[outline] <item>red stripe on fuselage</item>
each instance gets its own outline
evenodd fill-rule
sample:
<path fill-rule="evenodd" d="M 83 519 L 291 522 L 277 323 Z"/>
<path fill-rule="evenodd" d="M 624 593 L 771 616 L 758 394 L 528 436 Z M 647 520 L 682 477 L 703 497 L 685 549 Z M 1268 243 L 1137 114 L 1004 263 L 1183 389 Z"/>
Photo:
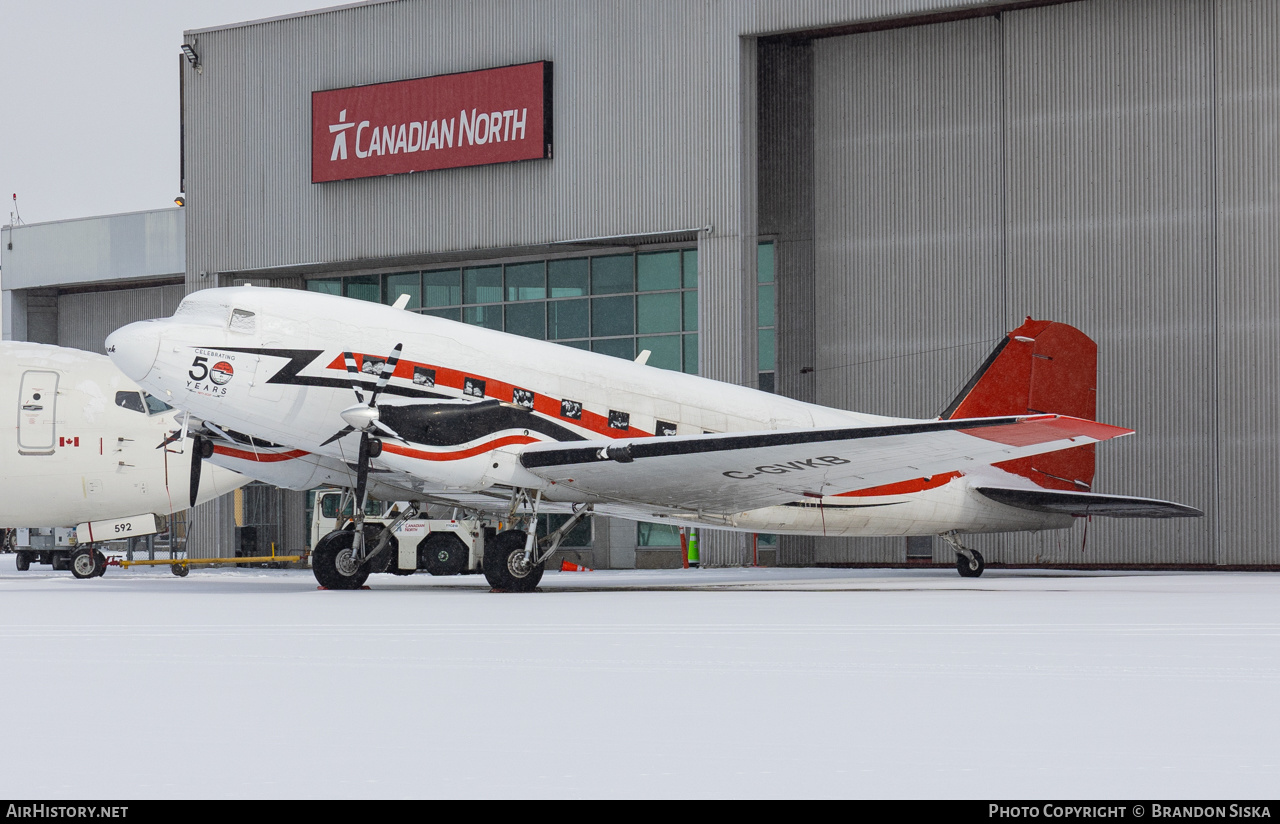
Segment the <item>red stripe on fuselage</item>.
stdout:
<path fill-rule="evenodd" d="M 514 388 L 521 388 L 535 393 L 534 411 L 564 425 L 580 427 L 602 436 L 616 439 L 638 437 L 649 437 L 653 434 L 634 427 L 624 430 L 610 428 L 606 416 L 582 408 L 580 420 L 561 417 L 561 400 L 547 396 L 528 387 L 515 385 L 474 373 L 464 372 L 446 367 L 411 361 L 401 358 L 391 376 L 412 382 L 415 366 L 435 370 L 435 385 L 463 392 L 465 378 L 470 377 L 485 382 L 485 397 L 514 403 Z M 344 356 L 340 353 L 326 368 L 347 373 Z M 383 362 L 384 358 L 352 352 L 357 369 L 362 371 L 365 357 Z"/>
<path fill-rule="evenodd" d="M 838 493 L 835 497 L 864 497 L 907 494 L 919 492 L 940 487 L 962 476 L 961 472 L 955 471 L 950 473 L 935 475 L 930 478 L 921 478 L 842 493 Z"/>
<path fill-rule="evenodd" d="M 282 453 L 270 453 L 264 452 L 258 453 L 241 450 L 225 446 L 219 445 L 214 448 L 215 453 L 237 459 L 258 462 L 277 462 L 299 458 L 308 455 L 308 452 L 301 450 L 293 450 Z"/>
<path fill-rule="evenodd" d="M 538 439 L 526 436 L 508 436 L 471 447 L 448 452 L 429 452 L 384 441 L 382 451 L 415 459 L 435 461 L 449 461 L 469 458 L 507 445 L 522 445 L 534 442 Z"/>

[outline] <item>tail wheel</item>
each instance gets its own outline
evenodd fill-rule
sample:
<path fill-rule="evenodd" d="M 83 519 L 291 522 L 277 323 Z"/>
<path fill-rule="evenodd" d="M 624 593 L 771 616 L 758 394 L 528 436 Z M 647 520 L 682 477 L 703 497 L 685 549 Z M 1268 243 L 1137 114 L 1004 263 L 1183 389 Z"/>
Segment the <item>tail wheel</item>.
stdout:
<path fill-rule="evenodd" d="M 461 573 L 467 564 L 469 554 L 466 545 L 456 534 L 449 532 L 435 532 L 430 534 L 418 544 L 419 565 L 431 574 L 441 576 L 455 575 Z"/>
<path fill-rule="evenodd" d="M 526 533 L 518 530 L 508 530 L 497 534 L 491 542 L 486 542 L 483 559 L 484 574 L 491 587 L 497 590 L 516 592 L 530 592 L 536 588 L 542 577 L 545 568 L 545 564 L 529 564 L 525 562 L 524 555 Z"/>
<path fill-rule="evenodd" d="M 973 557 L 971 559 L 961 554 L 957 554 L 956 559 L 957 570 L 962 577 L 970 577 L 975 578 L 981 576 L 985 568 L 985 562 L 981 553 L 975 550 L 970 550 Z"/>
<path fill-rule="evenodd" d="M 319 584 L 326 589 L 347 590 L 359 589 L 366 581 L 370 573 L 368 563 L 356 565 L 353 558 L 354 531 L 332 531 L 318 542 L 311 556 L 313 573 Z"/>

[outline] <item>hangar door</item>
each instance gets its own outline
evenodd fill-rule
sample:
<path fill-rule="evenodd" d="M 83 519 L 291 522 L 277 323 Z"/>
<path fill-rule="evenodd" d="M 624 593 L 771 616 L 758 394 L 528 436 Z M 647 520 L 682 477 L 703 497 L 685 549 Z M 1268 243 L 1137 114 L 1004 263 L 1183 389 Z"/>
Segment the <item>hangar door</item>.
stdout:
<path fill-rule="evenodd" d="M 1216 466 L 1212 391 L 1213 353 L 1213 253 L 1213 8 L 1206 0 L 1147 3 L 1092 0 L 943 23 L 814 40 L 814 309 L 818 403 L 883 414 L 928 417 L 938 413 L 998 339 L 1028 315 L 1071 323 L 1099 342 L 1099 417 L 1138 430 L 1137 437 L 1098 449 L 1097 490 L 1173 499 L 1210 510 L 1215 499 L 1214 474 L 1177 468 Z M 1075 531 L 978 539 L 973 544 L 1000 561 L 1035 563 L 1213 563 L 1213 513 L 1192 522 L 1096 521 L 1083 548 L 1080 526 Z M 816 561 L 902 560 L 901 539 L 822 541 Z M 948 561 L 950 551 L 938 548 L 934 560 Z"/>
<path fill-rule="evenodd" d="M 58 296 L 58 345 L 105 354 L 105 338 L 116 329 L 135 321 L 171 316 L 186 293 L 185 284 L 175 284 L 124 289 L 109 289 L 63 293 Z"/>

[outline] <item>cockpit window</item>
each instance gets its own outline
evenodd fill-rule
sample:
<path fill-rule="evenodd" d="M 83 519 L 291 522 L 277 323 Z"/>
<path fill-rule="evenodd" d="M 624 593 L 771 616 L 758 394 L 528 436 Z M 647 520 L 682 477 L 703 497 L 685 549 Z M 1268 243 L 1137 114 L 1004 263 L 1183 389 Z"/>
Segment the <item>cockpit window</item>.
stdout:
<path fill-rule="evenodd" d="M 146 410 L 141 393 L 134 391 L 118 391 L 115 395 L 115 402 L 117 406 L 141 413 L 146 414 Z"/>
<path fill-rule="evenodd" d="M 163 413 L 171 410 L 174 408 L 163 401 L 149 394 L 144 392 L 143 397 L 149 415 L 154 415 Z"/>
<path fill-rule="evenodd" d="M 236 308 L 232 310 L 229 325 L 229 330 L 244 333 L 251 333 L 255 331 L 256 325 L 256 320 L 255 313 L 247 310 Z"/>

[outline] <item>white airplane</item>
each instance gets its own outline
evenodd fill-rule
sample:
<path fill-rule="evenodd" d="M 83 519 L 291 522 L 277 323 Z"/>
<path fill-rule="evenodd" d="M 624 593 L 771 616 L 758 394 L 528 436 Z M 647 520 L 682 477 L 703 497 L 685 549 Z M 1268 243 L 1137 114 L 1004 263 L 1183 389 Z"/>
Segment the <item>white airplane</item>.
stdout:
<path fill-rule="evenodd" d="M 42 551 L 18 550 L 17 568 L 24 571 L 35 560 L 70 569 L 77 578 L 95 577 L 105 571 L 105 555 L 91 545 L 108 540 L 153 534 L 163 526 L 159 518 L 222 495 L 251 480 L 217 465 L 202 473 L 194 439 L 182 439 L 178 411 L 141 390 L 105 356 L 67 348 L 23 342 L 1 342 L 0 347 L 0 397 L 10 397 L 16 425 L 6 429 L 0 447 L 4 465 L 0 477 L 0 528 L 75 527 L 75 547 Z"/>
<path fill-rule="evenodd" d="M 959 542 L 959 534 L 1065 528 L 1075 516 L 1172 517 L 1202 514 L 1178 503 L 1091 493 L 1094 443 L 1132 432 L 1093 421 L 1096 348 L 1081 332 L 1063 324 L 1030 320 L 1006 338 L 942 419 L 891 418 L 824 407 L 746 388 L 410 312 L 395 307 L 294 290 L 240 287 L 204 290 L 187 296 L 172 318 L 129 324 L 108 337 L 108 353 L 126 374 L 158 396 L 202 419 L 199 437 L 215 439 L 214 461 L 294 490 L 337 484 L 385 500 L 446 504 L 526 526 L 499 533 L 483 547 L 483 570 L 495 590 L 533 590 L 562 535 L 588 512 L 639 520 L 755 532 L 841 536 L 940 535 L 953 545 L 961 575 L 981 575 L 985 559 Z M 388 539 L 369 541 L 359 527 L 313 548 L 314 575 L 326 588 L 358 588 Z M 573 512 L 566 526 L 537 543 L 530 526 L 539 512 Z"/>

